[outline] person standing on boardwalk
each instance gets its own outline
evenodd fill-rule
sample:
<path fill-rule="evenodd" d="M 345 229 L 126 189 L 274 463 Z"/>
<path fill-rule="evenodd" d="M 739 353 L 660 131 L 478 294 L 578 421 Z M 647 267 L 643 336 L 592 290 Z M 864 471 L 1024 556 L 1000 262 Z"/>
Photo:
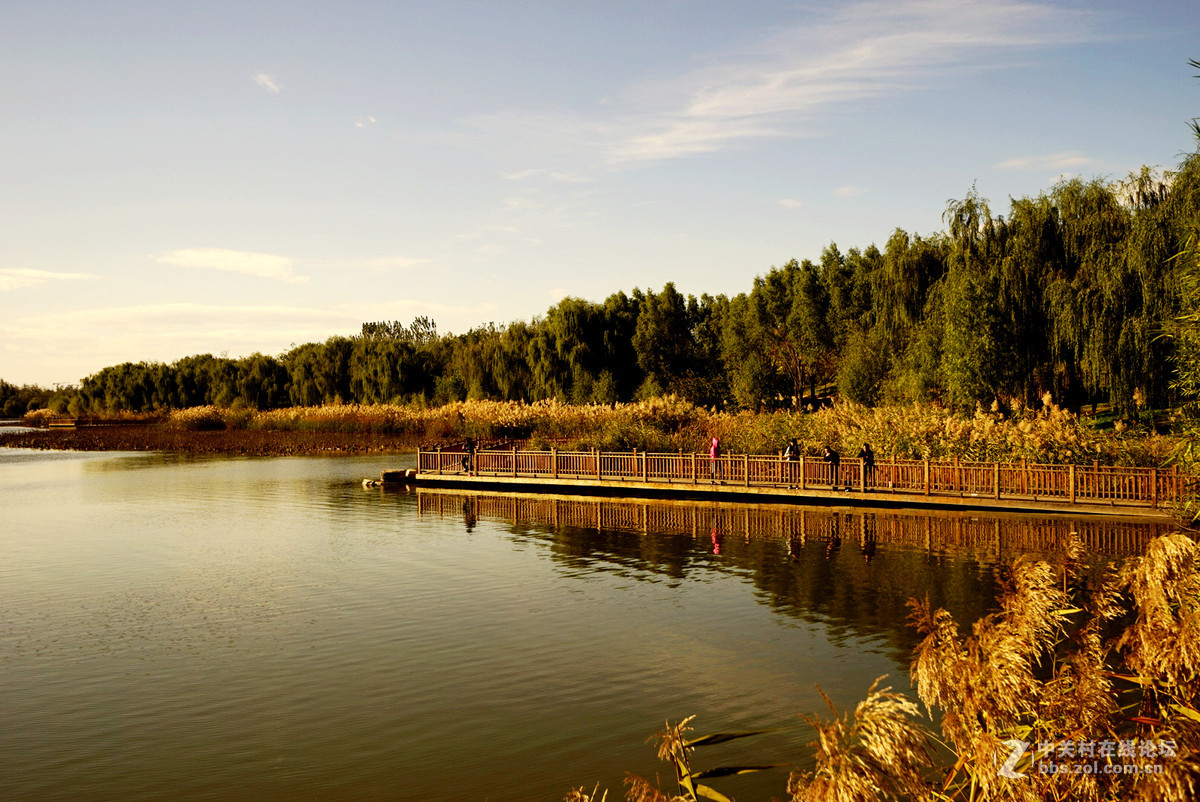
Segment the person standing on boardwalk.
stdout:
<path fill-rule="evenodd" d="M 465 446 L 465 455 L 463 459 L 463 465 L 469 475 L 473 476 L 475 469 L 476 445 L 473 438 L 468 437 Z"/>
<path fill-rule="evenodd" d="M 864 488 L 869 486 L 873 487 L 875 479 L 875 455 L 869 443 L 864 443 L 857 456 L 862 461 L 863 479 Z"/>
<path fill-rule="evenodd" d="M 786 466 L 787 482 L 789 488 L 795 487 L 797 482 L 796 476 L 797 468 L 795 464 L 799 459 L 799 447 L 796 438 L 791 438 L 785 447 L 782 458 L 785 462 L 790 463 Z"/>
<path fill-rule="evenodd" d="M 837 490 L 839 485 L 840 461 L 840 456 L 838 452 L 828 446 L 824 446 L 824 460 L 831 465 L 832 485 L 832 489 Z"/>
<path fill-rule="evenodd" d="M 710 470 L 711 482 L 714 483 L 718 480 L 720 475 L 719 464 L 721 453 L 719 438 L 715 436 L 712 439 L 710 447 Z"/>

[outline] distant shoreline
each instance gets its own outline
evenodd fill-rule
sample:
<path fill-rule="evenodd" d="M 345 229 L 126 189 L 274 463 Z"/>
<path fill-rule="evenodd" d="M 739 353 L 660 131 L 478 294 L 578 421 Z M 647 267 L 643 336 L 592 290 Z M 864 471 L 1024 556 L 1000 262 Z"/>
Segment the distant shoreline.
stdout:
<path fill-rule="evenodd" d="M 190 431 L 171 428 L 155 424 L 71 429 L 40 429 L 11 432 L 0 427 L 0 446 L 49 450 L 105 451 L 162 451 L 184 453 L 265 456 L 328 454 L 362 455 L 367 454 L 394 454 L 414 452 L 419 443 L 410 436 L 367 433 L 281 431 L 229 429 L 210 431 Z"/>

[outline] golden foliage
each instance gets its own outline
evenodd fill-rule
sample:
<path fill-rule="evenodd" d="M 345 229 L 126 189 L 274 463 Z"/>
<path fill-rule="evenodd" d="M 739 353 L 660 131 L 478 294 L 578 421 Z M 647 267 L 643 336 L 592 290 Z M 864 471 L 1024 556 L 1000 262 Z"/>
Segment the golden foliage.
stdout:
<path fill-rule="evenodd" d="M 294 407 L 258 412 L 209 406 L 171 412 L 168 424 L 179 428 L 247 428 L 263 430 L 397 434 L 428 442 L 466 439 L 527 440 L 534 448 L 557 444 L 567 449 L 640 450 L 655 452 L 705 452 L 713 435 L 720 437 L 726 453 L 774 454 L 793 436 L 807 453 L 817 455 L 826 444 L 852 455 L 864 441 L 872 444 L 878 456 L 908 459 L 960 459 L 966 461 L 1013 461 L 1160 466 L 1174 447 L 1171 439 L 1157 435 L 1098 431 L 1070 413 L 1049 403 L 1037 412 L 1018 407 L 1008 410 L 978 408 L 973 416 L 962 416 L 929 404 L 869 407 L 841 401 L 818 411 L 716 412 L 671 395 L 624 404 L 571 406 L 551 399 L 532 403 L 479 400 L 461 401 L 434 408 L 385 404 L 334 404 L 316 407 Z"/>
<path fill-rule="evenodd" d="M 879 689 L 880 678 L 873 683 L 866 699 L 857 705 L 851 722 L 848 717 L 838 717 L 832 701 L 821 692 L 834 717 L 828 721 L 804 717 L 818 734 L 815 772 L 792 772 L 787 788 L 794 802 L 853 802 L 922 795 L 927 788 L 926 774 L 931 766 L 931 741 L 929 733 L 914 719 L 918 712 L 916 705 L 901 694 L 893 693 L 890 687 Z"/>

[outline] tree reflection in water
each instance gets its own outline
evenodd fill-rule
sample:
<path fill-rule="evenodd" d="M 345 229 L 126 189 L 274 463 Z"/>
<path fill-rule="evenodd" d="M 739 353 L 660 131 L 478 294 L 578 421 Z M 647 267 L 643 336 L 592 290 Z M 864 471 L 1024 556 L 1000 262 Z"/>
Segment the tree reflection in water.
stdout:
<path fill-rule="evenodd" d="M 918 639 L 907 623 L 909 598 L 928 598 L 934 607 L 947 608 L 964 626 L 991 611 L 1000 572 L 1019 553 L 1032 553 L 1054 562 L 1069 532 L 1078 532 L 1092 558 L 1092 572 L 1097 574 L 1116 558 L 1140 552 L 1147 541 L 1174 528 L 1167 521 L 1097 516 L 1067 517 L 966 512 L 860 509 L 674 501 L 556 497 L 527 494 L 450 493 L 421 490 L 418 501 L 421 514 L 444 518 L 461 516 L 469 532 L 480 519 L 504 525 L 512 536 L 546 547 L 549 557 L 570 570 L 609 571 L 644 581 L 686 582 L 712 571 L 735 573 L 753 584 L 762 603 L 797 622 L 825 622 L 835 638 L 874 634 L 885 637 L 897 659 L 906 662 Z"/>

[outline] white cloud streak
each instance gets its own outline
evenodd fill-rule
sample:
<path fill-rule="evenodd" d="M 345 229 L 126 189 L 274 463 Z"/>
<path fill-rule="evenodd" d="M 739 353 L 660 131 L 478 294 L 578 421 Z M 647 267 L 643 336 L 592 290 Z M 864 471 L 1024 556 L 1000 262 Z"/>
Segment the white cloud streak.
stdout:
<path fill-rule="evenodd" d="M 1076 151 L 1068 151 L 1048 155 L 1017 157 L 1000 162 L 996 166 L 1001 169 L 1048 171 L 1072 171 L 1095 165 L 1097 161 Z"/>
<path fill-rule="evenodd" d="M 1099 40 L 1097 14 L 1023 0 L 876 0 L 826 9 L 813 5 L 792 25 L 739 51 L 715 55 L 711 66 L 633 89 L 622 99 L 605 103 L 603 108 L 622 109 L 603 118 L 530 112 L 501 114 L 475 120 L 478 127 L 522 137 L 551 159 L 569 141 L 609 167 L 699 155 L 735 147 L 756 139 L 812 135 L 818 122 L 838 107 L 930 87 L 956 72 L 991 68 L 1036 49 Z M 507 177 L 524 179 L 535 171 L 522 171 Z"/>
<path fill-rule="evenodd" d="M 307 277 L 293 275 L 291 260 L 286 257 L 269 254 L 214 248 L 199 248 L 197 249 L 181 249 L 152 257 L 158 262 L 175 266 L 238 273 L 264 278 L 279 280 L 295 284 L 302 284 L 308 281 Z"/>
<path fill-rule="evenodd" d="M 96 279 L 95 275 L 83 273 L 63 273 L 23 268 L 12 268 L 8 269 L 0 269 L 0 292 L 4 292 L 34 286 L 52 281 L 72 281 Z"/>
<path fill-rule="evenodd" d="M 1096 39 L 1088 14 L 1042 4 L 1012 0 L 984 3 L 973 0 L 919 0 L 908 2 L 885 1 L 849 5 L 808 19 L 756 46 L 755 55 L 731 59 L 726 63 L 682 78 L 678 83 L 684 99 L 675 110 L 665 109 L 640 121 L 642 131 L 614 144 L 609 157 L 615 161 L 665 159 L 713 151 L 747 139 L 798 134 L 804 122 L 834 106 L 928 85 L 951 68 L 975 69 L 1020 50 Z"/>
<path fill-rule="evenodd" d="M 253 76 L 253 82 L 260 87 L 274 94 L 280 94 L 282 87 L 278 82 L 274 75 L 264 73 L 258 73 Z"/>

